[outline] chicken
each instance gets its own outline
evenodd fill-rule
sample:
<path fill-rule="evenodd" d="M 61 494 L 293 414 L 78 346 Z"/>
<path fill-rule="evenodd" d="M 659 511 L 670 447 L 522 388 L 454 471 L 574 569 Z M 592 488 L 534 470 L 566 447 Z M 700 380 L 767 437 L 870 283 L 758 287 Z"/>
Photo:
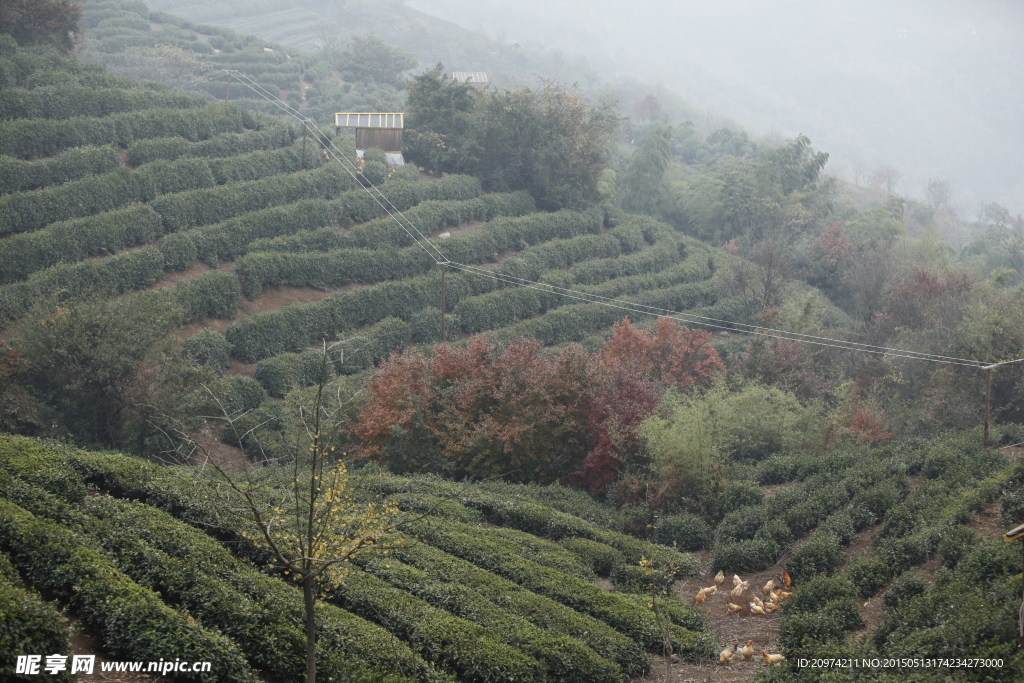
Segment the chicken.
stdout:
<path fill-rule="evenodd" d="M 763 650 L 760 650 L 761 654 L 766 664 L 772 664 L 781 662 L 786 660 L 783 654 L 770 654 Z"/>
<path fill-rule="evenodd" d="M 716 586 L 723 583 L 725 579 L 724 573 L 721 569 L 714 578 L 714 582 Z"/>
<path fill-rule="evenodd" d="M 778 603 L 780 599 L 779 593 L 773 590 L 768 596 L 770 601 L 774 603 Z"/>
<path fill-rule="evenodd" d="M 728 607 L 728 614 L 732 614 L 741 612 L 744 608 L 740 605 L 729 602 L 727 603 Z"/>
<path fill-rule="evenodd" d="M 764 604 L 763 608 L 766 614 L 772 613 L 778 609 L 778 604 L 769 602 Z"/>
<path fill-rule="evenodd" d="M 770 595 L 774 590 L 776 584 L 774 579 L 771 579 L 764 585 L 763 590 L 763 595 Z"/>
<path fill-rule="evenodd" d="M 698 606 L 704 602 L 706 595 L 706 589 L 702 588 L 697 592 L 695 598 L 695 602 Z"/>
<path fill-rule="evenodd" d="M 792 580 L 790 575 L 787 570 L 783 570 L 782 579 L 783 577 L 783 583 L 786 589 L 788 590 L 792 588 Z"/>
<path fill-rule="evenodd" d="M 742 582 L 741 578 L 737 575 L 735 573 L 732 579 L 733 581 L 733 585 L 736 586 L 740 585 Z"/>
<path fill-rule="evenodd" d="M 763 607 L 753 602 L 749 603 L 751 613 L 756 614 L 765 615 L 766 613 Z"/>
<path fill-rule="evenodd" d="M 718 589 L 718 585 L 713 585 L 707 587 L 703 589 L 706 595 L 713 595 L 717 593 Z"/>
<path fill-rule="evenodd" d="M 783 591 L 779 591 L 778 594 L 779 600 L 785 600 L 791 597 L 792 593 L 790 592 Z"/>
<path fill-rule="evenodd" d="M 745 591 L 742 585 L 743 584 L 739 584 L 734 587 L 730 592 L 730 596 L 737 598 L 741 597 Z"/>
<path fill-rule="evenodd" d="M 736 647 L 737 646 L 733 645 L 728 647 L 720 653 L 719 663 L 727 663 L 731 662 L 735 654 Z"/>
<path fill-rule="evenodd" d="M 746 645 L 741 648 L 740 652 L 744 660 L 750 660 L 754 653 L 753 642 L 752 640 L 748 640 Z"/>
<path fill-rule="evenodd" d="M 752 597 L 752 602 L 763 608 L 764 604 L 762 600 L 758 597 L 755 595 L 753 596 Z"/>

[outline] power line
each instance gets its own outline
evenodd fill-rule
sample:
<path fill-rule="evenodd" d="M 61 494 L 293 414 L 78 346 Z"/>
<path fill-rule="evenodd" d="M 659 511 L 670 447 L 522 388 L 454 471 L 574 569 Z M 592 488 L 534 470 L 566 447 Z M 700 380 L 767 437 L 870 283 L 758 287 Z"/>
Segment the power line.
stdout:
<path fill-rule="evenodd" d="M 959 358 L 793 332 L 665 309 L 587 293 L 498 273 L 475 266 L 453 262 L 432 242 L 375 186 L 365 187 L 357 180 L 358 168 L 315 123 L 247 76 L 236 70 L 224 70 L 236 75 L 244 85 L 291 117 L 315 129 L 317 141 L 325 148 L 334 149 L 333 158 L 338 159 L 344 169 L 374 200 L 389 217 L 400 225 L 413 241 L 439 265 L 452 267 L 467 273 L 488 277 L 505 284 L 549 292 L 557 291 L 564 297 L 644 315 L 666 318 L 695 325 L 813 345 L 901 358 L 987 369 L 1011 363 L 1024 362 L 1024 358 L 990 364 L 971 359 Z M 421 242 L 426 242 L 434 253 L 427 249 Z M 341 159 L 348 163 L 347 168 Z M 391 206 L 390 211 L 384 202 Z"/>
<path fill-rule="evenodd" d="M 225 70 L 236 75 L 251 90 L 269 101 L 290 116 L 313 128 L 316 132 L 317 141 L 326 148 L 329 146 L 335 153 L 334 157 L 342 159 L 349 164 L 349 168 L 342 164 L 342 168 L 368 193 L 387 215 L 397 222 L 415 243 L 422 249 L 438 264 L 448 261 L 437 247 L 398 209 L 380 190 L 372 186 L 368 187 L 362 186 L 357 176 L 358 168 L 354 162 L 347 157 L 319 127 L 316 123 L 304 116 L 300 112 L 273 95 L 249 77 L 236 70 Z M 394 213 L 400 215 L 408 224 L 438 255 L 440 259 L 423 246 L 401 220 L 396 217 Z M 391 206 L 390 210 L 385 206 L 384 202 Z"/>

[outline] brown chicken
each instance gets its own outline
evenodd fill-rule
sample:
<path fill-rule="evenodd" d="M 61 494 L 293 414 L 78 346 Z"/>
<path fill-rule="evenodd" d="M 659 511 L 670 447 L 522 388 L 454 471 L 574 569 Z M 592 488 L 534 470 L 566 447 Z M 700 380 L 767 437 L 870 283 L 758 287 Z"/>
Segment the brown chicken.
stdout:
<path fill-rule="evenodd" d="M 783 583 L 786 589 L 788 590 L 792 588 L 792 580 L 790 575 L 787 570 L 783 570 L 782 579 L 783 577 Z"/>
<path fill-rule="evenodd" d="M 704 602 L 706 595 L 705 588 L 701 588 L 697 593 L 695 597 L 695 604 L 700 605 Z"/>
<path fill-rule="evenodd" d="M 760 650 L 761 654 L 766 664 L 772 664 L 781 662 L 785 660 L 784 655 L 780 654 L 770 654 L 763 650 Z"/>
<path fill-rule="evenodd" d="M 735 654 L 736 647 L 737 646 L 733 645 L 728 647 L 720 653 L 719 663 L 727 663 L 731 662 Z"/>
<path fill-rule="evenodd" d="M 735 604 L 730 602 L 731 603 L 727 603 L 728 607 L 728 614 L 740 613 L 744 608 L 740 605 Z"/>
<path fill-rule="evenodd" d="M 754 653 L 753 642 L 752 640 L 748 640 L 746 645 L 741 648 L 740 652 L 744 660 L 750 660 Z"/>
<path fill-rule="evenodd" d="M 765 609 L 761 606 L 753 602 L 749 603 L 750 610 L 752 614 L 757 614 L 764 615 L 766 614 Z"/>
<path fill-rule="evenodd" d="M 716 586 L 723 583 L 725 579 L 724 573 L 721 569 L 714 578 L 714 582 Z"/>

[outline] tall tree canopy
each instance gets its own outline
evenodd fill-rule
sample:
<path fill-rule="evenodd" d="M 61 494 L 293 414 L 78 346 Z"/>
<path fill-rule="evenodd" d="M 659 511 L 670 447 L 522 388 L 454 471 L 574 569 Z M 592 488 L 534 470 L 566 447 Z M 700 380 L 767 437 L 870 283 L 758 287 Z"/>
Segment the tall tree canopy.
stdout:
<path fill-rule="evenodd" d="M 78 31 L 78 23 L 82 15 L 82 7 L 67 0 L 4 0 L 0 5 L 0 33 L 11 34 L 21 45 L 48 44 L 54 45 L 66 52 L 71 52 L 75 43 L 75 36 Z"/>
<path fill-rule="evenodd" d="M 535 89 L 521 87 L 499 91 L 475 91 L 469 86 L 452 81 L 443 73 L 443 64 L 414 78 L 409 86 L 408 119 L 410 127 L 407 151 L 410 159 L 435 171 L 459 171 L 480 177 L 486 189 L 497 191 L 528 189 L 542 208 L 580 207 L 599 198 L 598 180 L 607 165 L 606 143 L 618 126 L 619 118 L 609 103 L 591 104 L 578 89 L 550 81 Z"/>

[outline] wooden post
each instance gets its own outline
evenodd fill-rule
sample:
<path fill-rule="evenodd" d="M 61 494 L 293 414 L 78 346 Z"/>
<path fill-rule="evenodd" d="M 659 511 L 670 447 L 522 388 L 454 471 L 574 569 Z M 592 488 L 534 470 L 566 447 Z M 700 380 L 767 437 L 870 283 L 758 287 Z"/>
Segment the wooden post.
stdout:
<path fill-rule="evenodd" d="M 303 127 L 302 150 L 302 156 L 301 160 L 300 169 L 304 170 L 305 166 L 306 150 L 307 126 L 305 121 L 303 121 Z"/>
<path fill-rule="evenodd" d="M 987 367 L 987 384 L 984 421 L 983 440 L 983 448 L 989 448 L 990 414 L 991 399 L 992 373 L 995 366 L 991 365 Z"/>
<path fill-rule="evenodd" d="M 445 310 L 446 300 L 445 302 L 446 293 L 445 288 L 446 284 L 445 280 L 446 276 L 446 264 L 441 264 L 441 290 L 440 313 L 440 325 L 441 339 L 442 343 L 446 343 L 445 322 Z"/>
<path fill-rule="evenodd" d="M 229 76 L 225 91 L 225 97 L 224 99 L 226 104 L 228 102 L 230 86 L 232 77 L 232 72 L 230 71 L 228 72 Z"/>

